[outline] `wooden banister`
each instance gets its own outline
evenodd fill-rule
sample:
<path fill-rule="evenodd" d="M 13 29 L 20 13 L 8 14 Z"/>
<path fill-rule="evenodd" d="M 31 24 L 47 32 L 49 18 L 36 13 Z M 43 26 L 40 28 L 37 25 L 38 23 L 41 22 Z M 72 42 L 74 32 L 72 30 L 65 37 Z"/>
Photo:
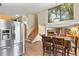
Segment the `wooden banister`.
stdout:
<path fill-rule="evenodd" d="M 29 33 L 28 39 L 32 42 L 38 33 L 38 28 L 36 27 L 35 26 L 30 34 Z"/>

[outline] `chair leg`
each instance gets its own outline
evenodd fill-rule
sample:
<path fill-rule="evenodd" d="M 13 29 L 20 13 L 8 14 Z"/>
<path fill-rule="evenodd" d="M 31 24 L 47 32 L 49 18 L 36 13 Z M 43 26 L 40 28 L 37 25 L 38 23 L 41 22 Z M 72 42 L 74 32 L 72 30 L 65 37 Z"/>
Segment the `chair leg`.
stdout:
<path fill-rule="evenodd" d="M 57 47 L 55 50 L 55 55 L 57 55 Z"/>
<path fill-rule="evenodd" d="M 56 56 L 56 48 L 54 46 L 54 56 Z"/>
<path fill-rule="evenodd" d="M 54 45 L 53 47 L 53 55 L 54 53 Z"/>
<path fill-rule="evenodd" d="M 62 52 L 62 56 L 66 56 L 66 49 L 64 48 Z"/>
<path fill-rule="evenodd" d="M 77 56 L 77 49 L 75 47 L 75 56 Z"/>
<path fill-rule="evenodd" d="M 43 47 L 43 57 L 45 54 L 45 47 Z"/>
<path fill-rule="evenodd" d="M 67 56 L 69 56 L 69 49 L 67 49 Z"/>
<path fill-rule="evenodd" d="M 43 51 L 43 57 L 45 55 L 45 51 Z"/>
<path fill-rule="evenodd" d="M 51 47 L 49 47 L 49 56 L 51 56 Z"/>
<path fill-rule="evenodd" d="M 66 56 L 66 47 L 64 50 L 64 56 Z"/>
<path fill-rule="evenodd" d="M 62 47 L 62 57 L 64 54 L 64 49 Z"/>

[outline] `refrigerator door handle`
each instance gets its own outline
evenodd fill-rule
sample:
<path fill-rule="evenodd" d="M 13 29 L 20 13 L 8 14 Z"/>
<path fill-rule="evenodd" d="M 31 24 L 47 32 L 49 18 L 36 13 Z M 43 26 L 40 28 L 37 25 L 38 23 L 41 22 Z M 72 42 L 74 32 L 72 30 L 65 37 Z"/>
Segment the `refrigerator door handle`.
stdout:
<path fill-rule="evenodd" d="M 11 34 L 12 40 L 15 40 L 15 28 L 13 24 L 12 25 L 11 30 Z"/>

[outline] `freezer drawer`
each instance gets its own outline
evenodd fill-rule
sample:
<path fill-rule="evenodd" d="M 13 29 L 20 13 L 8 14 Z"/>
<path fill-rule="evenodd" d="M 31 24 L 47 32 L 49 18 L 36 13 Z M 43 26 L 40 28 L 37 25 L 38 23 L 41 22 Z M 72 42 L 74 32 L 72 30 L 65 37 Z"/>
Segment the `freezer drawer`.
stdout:
<path fill-rule="evenodd" d="M 14 54 L 13 49 L 13 47 L 0 47 L 0 56 L 12 56 Z"/>
<path fill-rule="evenodd" d="M 20 43 L 16 43 L 18 44 L 15 44 L 11 46 L 4 47 L 0 47 L 0 56 L 19 56 L 23 55 L 23 45 Z"/>
<path fill-rule="evenodd" d="M 14 56 L 22 56 L 23 54 L 23 44 L 21 43 L 16 43 L 18 44 L 14 44 Z"/>

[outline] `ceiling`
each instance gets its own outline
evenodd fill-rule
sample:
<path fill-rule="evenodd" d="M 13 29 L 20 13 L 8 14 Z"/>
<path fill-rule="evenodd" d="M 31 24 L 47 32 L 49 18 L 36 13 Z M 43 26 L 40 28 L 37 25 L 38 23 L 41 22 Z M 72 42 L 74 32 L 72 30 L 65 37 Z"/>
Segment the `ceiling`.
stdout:
<path fill-rule="evenodd" d="M 0 15 L 14 15 L 18 14 L 19 15 L 23 15 L 31 13 L 36 13 L 49 8 L 55 7 L 55 6 L 60 4 L 57 3 L 2 3 L 2 6 L 0 6 Z"/>

